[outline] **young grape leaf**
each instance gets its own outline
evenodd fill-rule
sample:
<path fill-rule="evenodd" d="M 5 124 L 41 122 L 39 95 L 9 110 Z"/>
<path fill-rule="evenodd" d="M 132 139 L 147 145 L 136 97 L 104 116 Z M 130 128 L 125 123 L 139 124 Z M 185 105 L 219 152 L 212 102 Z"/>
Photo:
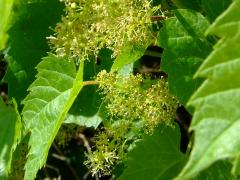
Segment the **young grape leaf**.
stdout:
<path fill-rule="evenodd" d="M 1 97 L 0 98 L 0 125 L 1 123 L 0 130 L 0 179 L 5 179 L 9 173 L 10 172 L 11 162 L 12 157 L 14 149 L 16 148 L 17 144 L 21 137 L 21 129 L 22 129 L 20 117 L 18 113 L 17 112 L 17 108 L 9 107 L 5 105 Z"/>
<path fill-rule="evenodd" d="M 61 59 L 50 53 L 48 57 L 43 58 L 43 61 L 38 64 L 37 69 L 38 71 L 37 78 L 29 88 L 30 93 L 23 102 L 24 106 L 22 114 L 23 114 L 23 120 L 25 124 L 25 128 L 31 132 L 29 143 L 30 149 L 25 167 L 25 180 L 34 180 L 38 170 L 45 164 L 50 147 L 60 127 L 73 103 L 83 86 L 82 84 L 83 78 L 83 61 L 80 65 L 77 75 L 74 62 L 61 58 Z"/>
<path fill-rule="evenodd" d="M 111 70 L 114 71 L 121 69 L 124 66 L 128 64 L 130 64 L 136 61 L 141 58 L 144 54 L 146 49 L 149 44 L 145 46 L 147 47 L 139 47 L 136 45 L 132 47 L 133 46 L 126 45 L 122 52 L 115 60 L 113 65 L 112 66 Z"/>
<path fill-rule="evenodd" d="M 42 57 L 46 56 L 49 49 L 46 37 L 54 32 L 48 27 L 53 26 L 60 20 L 60 16 L 62 12 L 62 6 L 58 0 L 34 0 L 34 2 L 22 0 L 19 0 L 19 2 L 14 9 L 12 18 L 13 22 L 8 32 L 9 36 L 9 47 L 7 51 L 7 56 L 8 68 L 4 79 L 8 84 L 8 94 L 9 98 L 14 97 L 19 104 L 24 98 L 27 94 L 27 89 L 32 82 L 33 82 L 36 71 L 34 68 L 41 60 Z M 10 2 L 9 0 L 6 2 Z"/>
<path fill-rule="evenodd" d="M 5 45 L 7 41 L 8 36 L 6 32 L 8 28 L 9 24 L 9 23 L 11 12 L 12 7 L 14 3 L 14 0 L 1 0 L 0 3 L 0 18 L 1 16 L 0 25 L 0 50 L 4 49 L 5 47 Z"/>
<path fill-rule="evenodd" d="M 158 38 L 158 45 L 164 48 L 161 65 L 162 70 L 168 74 L 169 86 L 170 90 L 173 94 L 177 96 L 182 104 L 186 104 L 190 97 L 200 84 L 202 82 L 199 80 L 193 80 L 193 76 L 199 66 L 202 62 L 205 57 L 210 53 L 211 47 L 204 36 L 204 33 L 209 26 L 209 24 L 205 17 L 199 13 L 191 10 L 174 10 L 175 17 L 170 18 L 166 19 L 163 23 L 163 28 L 160 30 Z"/>
<path fill-rule="evenodd" d="M 153 180 L 157 180 L 161 179 L 164 180 L 171 179 L 176 176 L 183 166 L 188 157 L 181 153 L 179 149 L 180 145 L 180 133 L 178 127 L 172 128 L 174 127 L 168 127 L 161 125 L 154 131 L 153 135 L 144 138 L 143 141 L 138 143 L 135 149 L 128 154 L 127 157 L 128 159 L 126 163 L 127 168 L 125 169 L 123 173 L 118 180 L 147 180 L 145 179 Z"/>
<path fill-rule="evenodd" d="M 196 73 L 196 77 L 203 77 L 207 78 L 190 100 L 189 104 L 195 107 L 195 111 L 190 129 L 195 131 L 195 142 L 188 162 L 180 174 L 177 179 L 189 179 L 195 176 L 202 170 L 208 167 L 216 161 L 229 158 L 233 161 L 233 166 L 232 173 L 239 176 L 239 165 L 240 143 L 239 135 L 240 123 L 240 113 L 239 109 L 240 105 L 240 78 L 239 74 L 240 70 L 240 44 L 240 31 L 238 30 L 240 26 L 240 0 L 235 0 L 227 10 L 221 15 L 215 21 L 208 30 L 209 33 L 217 35 L 221 38 L 215 46 L 214 50 L 207 58 Z"/>

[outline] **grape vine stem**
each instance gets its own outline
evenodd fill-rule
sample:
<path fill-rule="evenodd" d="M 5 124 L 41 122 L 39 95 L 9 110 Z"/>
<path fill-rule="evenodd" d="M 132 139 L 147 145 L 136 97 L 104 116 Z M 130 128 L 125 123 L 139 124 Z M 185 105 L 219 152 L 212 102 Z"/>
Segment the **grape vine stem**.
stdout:
<path fill-rule="evenodd" d="M 167 18 L 165 17 L 167 16 L 151 16 L 150 19 L 151 17 L 151 21 L 161 21 Z"/>
<path fill-rule="evenodd" d="M 83 83 L 83 86 L 94 85 L 99 85 L 99 82 L 97 81 L 91 80 L 93 81 L 85 81 L 81 82 Z"/>

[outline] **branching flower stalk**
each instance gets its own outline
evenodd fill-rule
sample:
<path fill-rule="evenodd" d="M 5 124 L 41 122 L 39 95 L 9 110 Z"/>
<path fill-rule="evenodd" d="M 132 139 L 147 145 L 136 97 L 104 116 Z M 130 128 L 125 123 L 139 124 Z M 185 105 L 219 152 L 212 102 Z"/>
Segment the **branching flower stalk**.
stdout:
<path fill-rule="evenodd" d="M 161 12 L 159 6 L 155 7 L 151 7 L 151 3 L 147 0 L 106 0 L 108 1 L 100 0 L 62 0 L 66 6 L 66 15 L 62 18 L 62 22 L 58 23 L 55 29 L 55 35 L 48 37 L 49 40 L 56 52 L 60 56 L 68 56 L 74 59 L 79 59 L 83 60 L 88 59 L 92 56 L 97 57 L 101 48 L 107 47 L 113 51 L 113 57 L 116 57 L 121 51 L 126 44 L 135 45 L 146 47 L 153 41 L 152 26 L 152 16 Z"/>
<path fill-rule="evenodd" d="M 109 120 L 105 127 L 104 131 L 96 136 L 96 144 L 94 150 L 91 154 L 87 154 L 88 159 L 85 163 L 91 171 L 93 175 L 97 174 L 98 176 L 111 174 L 112 167 L 116 164 L 124 160 L 126 152 L 128 152 L 131 148 L 129 144 L 134 145 L 134 141 L 141 139 L 143 134 L 151 134 L 156 126 L 158 126 L 161 122 L 171 127 L 178 104 L 176 98 L 169 93 L 167 81 L 163 78 L 161 78 L 154 82 L 148 78 L 147 79 L 140 75 L 132 75 L 124 78 L 119 74 L 112 72 L 108 73 L 104 70 L 97 75 L 96 81 L 99 83 L 99 87 L 105 97 L 106 106 Z"/>
<path fill-rule="evenodd" d="M 83 82 L 83 86 L 98 84 L 100 89 L 105 97 L 106 106 L 108 115 L 109 123 L 105 126 L 104 131 L 96 136 L 96 143 L 91 153 L 86 154 L 88 158 L 85 163 L 94 176 L 110 175 L 113 166 L 118 163 L 124 160 L 125 154 L 131 149 L 129 145 L 133 145 L 135 140 L 140 139 L 143 133 L 151 134 L 154 128 L 160 123 L 164 123 L 170 126 L 177 107 L 177 100 L 168 91 L 168 86 L 166 80 L 162 78 L 154 83 L 145 80 L 142 75 L 132 75 L 127 78 L 123 78 L 115 73 L 109 73 L 103 71 L 98 74 L 96 81 L 89 81 Z M 120 54 L 125 46 L 145 48 L 155 41 L 155 37 L 153 31 L 153 22 L 165 19 L 164 13 L 161 12 L 160 6 L 152 7 L 150 0 L 74 0 L 62 0 L 66 6 L 66 14 L 62 18 L 62 22 L 58 23 L 55 29 L 55 34 L 48 38 L 50 43 L 58 56 L 66 56 L 77 61 L 89 59 L 98 56 L 99 52 L 102 48 L 106 48 L 111 49 L 113 58 Z"/>

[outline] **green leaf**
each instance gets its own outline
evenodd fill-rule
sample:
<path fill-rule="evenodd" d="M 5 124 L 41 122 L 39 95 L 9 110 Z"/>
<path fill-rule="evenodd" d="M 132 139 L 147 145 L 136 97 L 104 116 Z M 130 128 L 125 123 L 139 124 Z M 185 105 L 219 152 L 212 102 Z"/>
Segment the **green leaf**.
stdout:
<path fill-rule="evenodd" d="M 143 141 L 138 143 L 135 149 L 127 155 L 128 160 L 126 163 L 127 168 L 125 170 L 118 180 L 148 180 L 146 179 L 153 180 L 160 180 L 160 179 L 164 180 L 171 179 L 178 174 L 187 159 L 185 155 L 181 153 L 179 149 L 180 145 L 180 135 L 178 127 L 173 128 L 173 127 L 160 126 L 154 131 L 153 135 L 144 138 Z"/>
<path fill-rule="evenodd" d="M 76 99 L 68 114 L 68 115 L 64 123 L 73 123 L 81 126 L 92 127 L 97 128 L 99 124 L 100 124 L 102 120 L 97 113 L 98 113 L 98 110 L 101 103 L 101 98 L 98 92 L 97 91 L 97 86 L 93 85 L 89 86 L 85 86 L 80 93 Z M 86 61 L 84 65 L 84 69 L 86 73 L 84 73 L 84 80 L 92 80 L 93 77 L 96 76 L 96 65 L 94 61 Z"/>
<path fill-rule="evenodd" d="M 94 85 L 90 85 L 92 86 L 85 86 L 81 91 L 70 110 L 66 119 L 63 123 L 73 123 L 81 126 L 92 127 L 97 128 L 99 124 L 103 121 L 103 117 L 100 112 L 100 107 L 102 103 L 102 98 L 98 90 L 98 86 Z M 112 65 L 113 60 L 111 58 L 111 51 L 107 49 L 104 49 L 100 51 L 99 58 L 99 64 L 97 64 L 94 60 L 94 59 L 85 62 L 84 67 L 85 72 L 84 75 L 84 81 L 90 81 L 94 79 L 100 71 L 104 69 L 108 71 L 110 71 L 110 69 Z"/>
<path fill-rule="evenodd" d="M 127 162 L 125 163 L 126 167 L 119 179 L 120 180 L 144 180 L 148 179 L 155 180 L 165 180 L 172 179 L 179 173 L 181 169 L 184 165 L 188 157 L 180 152 L 180 133 L 178 127 L 172 128 L 174 127 L 159 126 L 154 132 L 152 136 L 146 137 L 141 142 L 137 143 L 135 148 L 127 155 Z M 219 179 L 230 180 L 234 179 L 230 174 L 228 170 L 230 169 L 229 163 L 225 162 L 218 162 L 208 169 L 199 174 L 194 180 L 214 180 Z"/>
<path fill-rule="evenodd" d="M 27 89 L 32 82 L 33 82 L 36 71 L 34 68 L 41 60 L 42 57 L 46 56 L 49 49 L 46 37 L 54 32 L 49 28 L 50 26 L 54 27 L 56 22 L 60 21 L 60 16 L 62 12 L 62 6 L 58 0 L 36 0 L 33 2 L 22 0 L 14 7 L 14 12 L 12 18 L 14 21 L 11 26 L 8 33 L 9 35 L 9 48 L 7 52 L 7 56 L 8 68 L 4 79 L 8 84 L 8 94 L 9 98 L 14 97 L 19 104 L 24 98 L 27 94 Z"/>
<path fill-rule="evenodd" d="M 2 179 L 6 178 L 10 171 L 11 163 L 13 152 L 17 145 L 17 144 L 21 137 L 21 129 L 22 129 L 20 117 L 18 113 L 17 112 L 17 108 L 9 107 L 5 105 L 1 97 L 0 98 L 0 125 L 1 123 L 0 130 L 0 179 Z M 16 103 L 14 103 L 15 105 L 16 107 Z"/>
<path fill-rule="evenodd" d="M 89 117 L 88 116 L 78 115 L 68 114 L 68 115 L 65 121 L 63 122 L 67 124 L 69 123 L 70 124 L 76 124 L 80 126 L 91 127 L 95 128 L 96 129 L 103 120 L 102 119 L 101 117 L 98 113 L 94 115 Z"/>
<path fill-rule="evenodd" d="M 195 143 L 188 162 L 177 179 L 190 179 L 215 162 L 223 159 L 230 158 L 233 162 L 234 166 L 232 170 L 234 174 L 239 175 L 239 165 L 240 143 L 239 135 L 240 123 L 240 113 L 239 109 L 240 105 L 240 78 L 239 74 L 240 70 L 240 44 L 240 32 L 236 29 L 232 29 L 240 26 L 240 16 L 239 12 L 240 8 L 240 1 L 236 0 L 232 4 L 212 25 L 208 30 L 209 33 L 218 35 L 221 39 L 215 46 L 214 50 L 208 57 L 199 69 L 196 74 L 197 77 L 203 77 L 207 78 L 190 100 L 189 104 L 195 107 L 195 111 L 190 129 L 195 131 Z"/>
<path fill-rule="evenodd" d="M 236 178 L 232 176 L 230 172 L 231 166 L 231 164 L 229 162 L 225 161 L 221 162 L 218 162 L 211 166 L 207 169 L 200 173 L 197 177 L 191 179 L 196 180 L 236 180 Z"/>
<path fill-rule="evenodd" d="M 212 22 L 229 6 L 232 1 L 233 0 L 221 0 L 215 1 L 217 0 L 202 0 L 202 5 L 205 13 L 209 20 Z"/>
<path fill-rule="evenodd" d="M 136 61 L 141 58 L 144 54 L 146 49 L 149 44 L 145 47 L 140 47 L 136 45 L 133 46 L 133 47 L 129 45 L 126 45 L 121 54 L 114 60 L 114 65 L 113 63 L 111 71 L 116 71 L 120 69 L 124 66 L 128 64 L 130 64 Z"/>
<path fill-rule="evenodd" d="M 163 28 L 160 30 L 158 38 L 158 45 L 164 48 L 161 65 L 162 70 L 168 74 L 169 86 L 171 92 L 178 97 L 181 103 L 185 105 L 190 97 L 200 84 L 202 82 L 199 80 L 193 80 L 193 76 L 205 57 L 210 53 L 211 47 L 204 36 L 204 34 L 209 25 L 208 21 L 201 14 L 194 11 L 188 10 L 175 10 L 174 13 L 176 17 L 169 18 L 163 22 Z"/>
<path fill-rule="evenodd" d="M 0 50 L 1 50 L 5 48 L 5 45 L 7 41 L 8 36 L 6 32 L 8 28 L 9 24 L 10 17 L 12 8 L 14 3 L 14 0 L 1 0 L 0 3 L 0 18 L 1 16 L 0 25 Z"/>
<path fill-rule="evenodd" d="M 42 62 L 37 66 L 38 73 L 37 78 L 29 88 L 30 92 L 23 102 L 24 104 L 23 115 L 23 119 L 27 130 L 30 130 L 31 134 L 29 142 L 30 150 L 28 154 L 28 158 L 25 167 L 25 180 L 32 180 L 36 177 L 37 172 L 45 163 L 47 158 L 48 152 L 55 137 L 71 106 L 82 88 L 83 74 L 83 62 L 80 63 L 80 65 L 77 75 L 76 72 L 74 63 L 69 61 L 65 59 L 59 59 L 54 55 L 50 54 L 48 57 L 44 58 Z"/>

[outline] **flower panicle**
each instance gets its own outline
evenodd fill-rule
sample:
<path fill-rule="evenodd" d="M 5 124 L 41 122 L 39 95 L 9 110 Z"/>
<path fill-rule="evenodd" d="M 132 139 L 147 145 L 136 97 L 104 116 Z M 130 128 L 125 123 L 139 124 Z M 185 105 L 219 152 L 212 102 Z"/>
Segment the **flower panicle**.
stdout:
<path fill-rule="evenodd" d="M 105 128 L 103 132 L 99 133 L 95 139 L 96 141 L 95 147 L 93 153 L 87 155 L 88 159 L 85 163 L 91 171 L 93 175 L 110 175 L 112 167 L 123 160 L 127 151 L 131 149 L 134 145 L 129 148 L 128 142 L 134 142 L 141 139 L 141 134 L 151 134 L 156 126 L 158 126 L 161 122 L 171 127 L 178 104 L 177 99 L 169 93 L 168 84 L 165 78 L 158 79 L 157 82 L 153 83 L 149 80 L 145 80 L 143 76 L 139 74 L 126 77 L 121 76 L 115 72 L 108 73 L 104 70 L 97 75 L 96 79 L 99 83 L 99 88 L 104 96 L 104 99 L 108 105 L 106 106 L 109 119 L 109 123 Z"/>
<path fill-rule="evenodd" d="M 113 51 L 113 57 L 115 57 L 122 52 L 121 51 L 126 43 L 134 44 L 138 44 L 138 46 L 145 46 L 153 41 L 151 16 L 160 10 L 160 6 L 151 7 L 151 3 L 147 0 L 135 0 L 137 1 L 129 0 L 111 0 L 107 1 L 99 0 L 62 0 L 65 4 L 65 16 L 62 17 L 62 21 L 57 24 L 55 30 L 55 34 L 48 38 L 50 44 L 59 56 L 67 56 L 75 59 L 79 59 L 83 60 L 88 59 L 93 56 L 97 57 L 100 50 L 105 47 Z"/>

